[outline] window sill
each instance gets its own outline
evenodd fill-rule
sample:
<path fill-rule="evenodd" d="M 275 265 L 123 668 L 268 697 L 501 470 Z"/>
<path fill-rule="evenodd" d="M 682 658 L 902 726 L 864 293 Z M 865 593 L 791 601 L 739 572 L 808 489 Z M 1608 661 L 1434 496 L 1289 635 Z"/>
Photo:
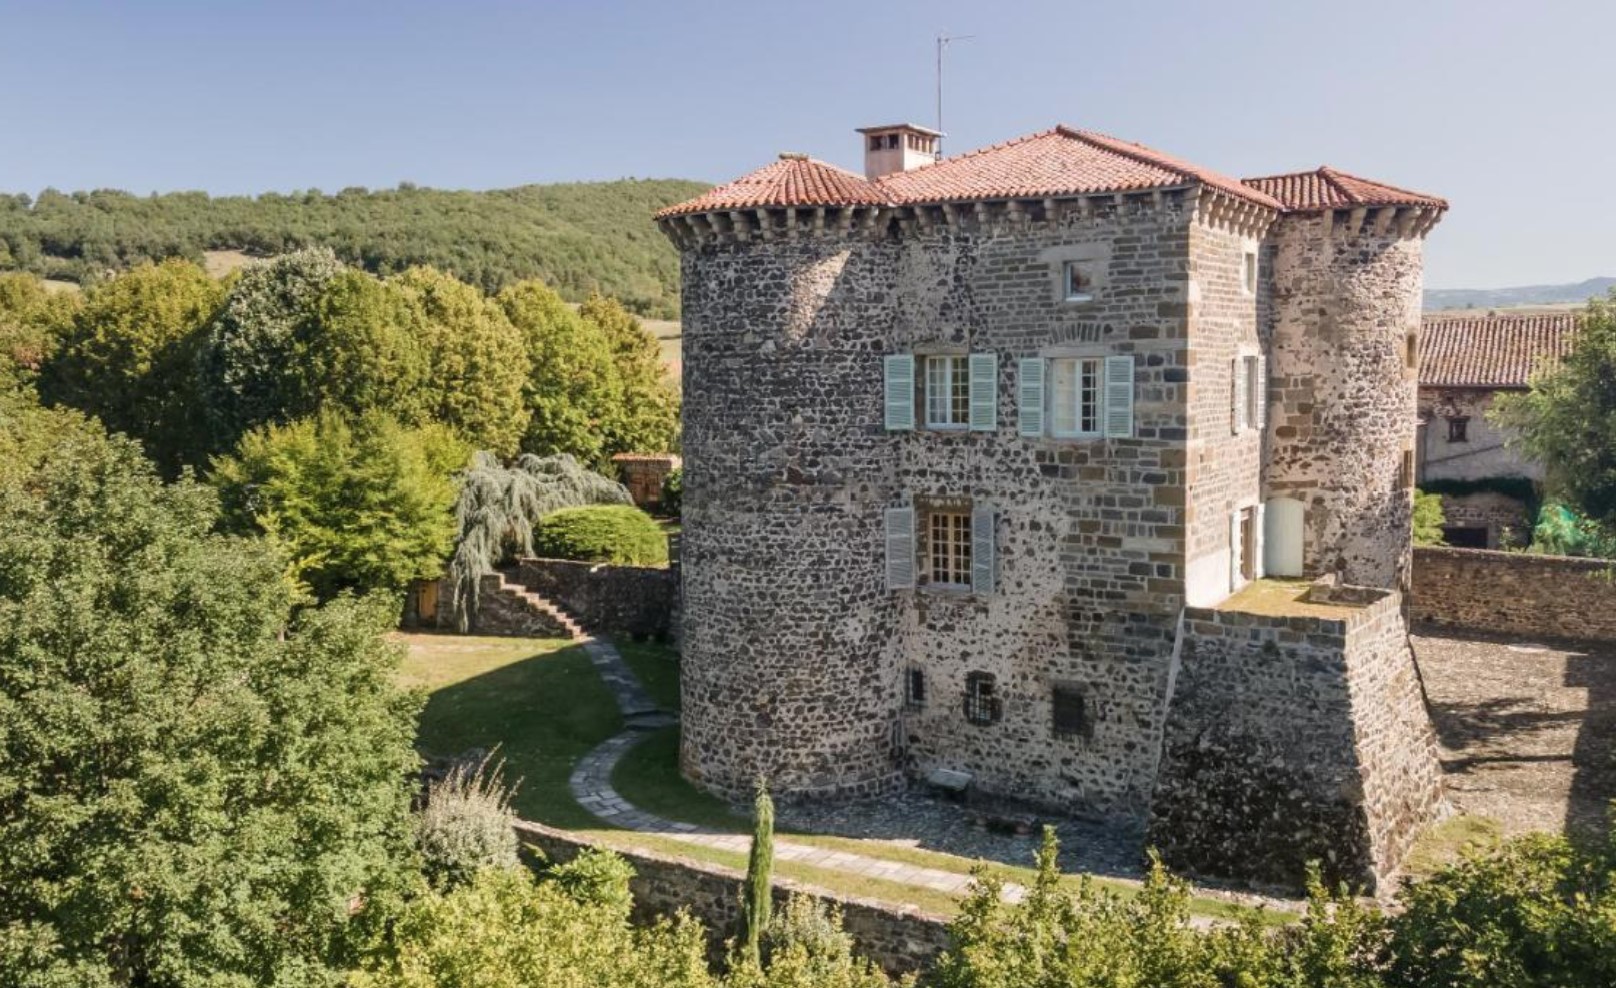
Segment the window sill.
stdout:
<path fill-rule="evenodd" d="M 1091 303 L 1095 301 L 1095 296 L 1091 295 L 1070 295 L 1063 297 L 1062 302 L 1068 305 L 1081 305 Z"/>
<path fill-rule="evenodd" d="M 969 431 L 969 425 L 964 423 L 958 424 L 928 424 L 922 427 L 920 431 L 943 432 L 964 432 Z"/>

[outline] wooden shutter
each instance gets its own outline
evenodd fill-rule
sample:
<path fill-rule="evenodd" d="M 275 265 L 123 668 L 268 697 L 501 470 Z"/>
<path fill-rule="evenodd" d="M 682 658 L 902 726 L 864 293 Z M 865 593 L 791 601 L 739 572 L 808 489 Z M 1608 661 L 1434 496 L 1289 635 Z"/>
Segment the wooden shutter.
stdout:
<path fill-rule="evenodd" d="M 909 589 L 915 586 L 916 555 L 915 540 L 915 512 L 912 507 L 886 508 L 885 517 L 885 535 L 887 582 L 889 590 Z"/>
<path fill-rule="evenodd" d="M 1252 571 L 1255 578 L 1262 578 L 1266 575 L 1265 554 L 1265 506 L 1259 502 L 1252 510 L 1253 514 L 1253 536 L 1254 546 L 1253 550 Z"/>
<path fill-rule="evenodd" d="M 1268 372 L 1267 357 L 1259 356 L 1256 361 L 1256 372 L 1255 379 L 1256 395 L 1255 406 L 1257 418 L 1255 425 L 1257 429 L 1262 430 L 1266 428 L 1268 409 Z"/>
<path fill-rule="evenodd" d="M 995 543 L 996 515 L 991 507 L 977 507 L 972 510 L 971 523 L 971 586 L 973 594 L 984 595 L 994 592 L 996 568 Z"/>
<path fill-rule="evenodd" d="M 1231 591 L 1237 589 L 1241 584 L 1242 554 L 1241 521 L 1241 511 L 1237 509 L 1231 513 L 1229 524 L 1230 579 L 1229 584 Z"/>
<path fill-rule="evenodd" d="M 997 426 L 997 358 L 995 353 L 972 353 L 968 358 L 969 396 L 969 430 L 974 431 L 994 431 Z"/>
<path fill-rule="evenodd" d="M 1104 433 L 1107 438 L 1129 437 L 1133 436 L 1134 418 L 1134 356 L 1111 356 L 1104 360 Z"/>
<path fill-rule="evenodd" d="M 1020 435 L 1027 437 L 1041 437 L 1045 431 L 1045 361 L 1041 358 L 1026 358 L 1019 361 L 1018 376 L 1018 430 Z"/>
<path fill-rule="evenodd" d="M 887 355 L 884 360 L 884 387 L 885 429 L 890 430 L 913 430 L 915 426 L 915 359 L 911 354 Z"/>
<path fill-rule="evenodd" d="M 1237 434 L 1246 428 L 1246 375 L 1243 357 L 1236 356 L 1232 362 L 1231 415 L 1231 432 Z"/>

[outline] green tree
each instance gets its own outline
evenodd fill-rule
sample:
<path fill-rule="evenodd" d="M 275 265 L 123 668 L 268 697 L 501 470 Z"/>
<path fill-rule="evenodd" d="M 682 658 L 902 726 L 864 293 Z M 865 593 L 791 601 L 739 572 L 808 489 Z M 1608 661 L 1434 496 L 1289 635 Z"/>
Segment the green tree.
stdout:
<path fill-rule="evenodd" d="M 393 686 L 399 652 L 385 637 L 397 616 L 393 601 L 348 599 L 298 613 L 278 555 L 259 541 L 217 534 L 213 493 L 189 481 L 164 487 L 132 441 L 102 435 L 79 423 L 0 472 L 0 984 L 27 986 L 335 985 L 375 934 L 374 923 L 413 883 L 408 777 L 417 763 L 411 747 L 416 702 Z M 0 435 L 17 420 L 0 416 Z"/>
<path fill-rule="evenodd" d="M 625 399 L 609 339 L 599 326 L 580 317 L 558 294 L 538 281 L 523 281 L 502 291 L 497 300 L 522 335 L 531 367 L 524 392 L 527 419 L 520 449 L 536 456 L 570 455 L 595 466 L 603 465 Z"/>
<path fill-rule="evenodd" d="M 330 411 L 354 416 L 382 410 L 411 425 L 426 420 L 428 403 L 422 387 L 426 379 L 426 354 L 421 344 L 425 320 L 420 308 L 405 290 L 356 269 L 344 269 L 329 279 L 313 305 L 312 318 L 304 320 L 294 336 L 292 386 L 274 422 Z"/>
<path fill-rule="evenodd" d="M 237 530 L 262 532 L 284 545 L 300 578 L 322 599 L 346 589 L 400 591 L 412 580 L 439 576 L 454 536 L 455 473 L 465 465 L 469 451 L 448 428 L 436 425 L 408 429 L 380 412 L 370 412 L 351 423 L 335 412 L 255 431 L 244 437 L 236 454 L 216 461 L 212 479 L 224 498 L 227 519 Z"/>
<path fill-rule="evenodd" d="M 761 947 L 764 935 L 770 926 L 773 903 L 772 887 L 774 807 L 766 786 L 760 782 L 754 801 L 754 823 L 744 887 L 743 910 L 743 938 L 742 959 L 752 967 L 762 966 Z"/>
<path fill-rule="evenodd" d="M 78 292 L 50 292 L 39 278 L 29 274 L 0 273 L 0 387 L 33 380 L 42 364 L 54 348 L 56 338 L 70 321 L 79 303 Z"/>
<path fill-rule="evenodd" d="M 199 400 L 193 367 L 201 333 L 218 308 L 225 292 L 198 265 L 176 258 L 159 264 L 145 264 L 94 286 L 61 334 L 56 349 L 41 374 L 41 392 L 48 401 L 68 405 L 98 417 L 108 429 L 134 436 L 164 471 L 173 476 L 182 464 L 195 463 L 204 440 L 197 415 Z"/>
<path fill-rule="evenodd" d="M 1440 493 L 1415 491 L 1412 518 L 1412 538 L 1415 545 L 1439 546 L 1444 544 L 1445 537 L 1443 531 L 1445 520 Z"/>
<path fill-rule="evenodd" d="M 329 250 L 305 250 L 247 267 L 237 276 L 217 317 L 210 324 L 198 366 L 205 410 L 211 421 L 214 450 L 230 449 L 244 432 L 265 424 L 286 421 L 300 405 L 299 340 L 307 337 L 319 298 L 344 267 Z"/>
<path fill-rule="evenodd" d="M 525 430 L 523 393 L 529 376 L 529 361 L 523 335 L 507 317 L 501 306 L 470 285 L 432 268 L 417 267 L 394 280 L 415 299 L 425 316 L 421 338 L 426 365 L 423 400 L 425 416 L 452 426 L 472 445 L 508 456 L 515 453 Z"/>
<path fill-rule="evenodd" d="M 593 293 L 580 307 L 579 314 L 602 330 L 610 345 L 623 390 L 622 405 L 608 432 L 608 452 L 659 452 L 677 450 L 679 398 L 663 374 L 658 343 L 617 300 Z"/>
<path fill-rule="evenodd" d="M 1606 300 L 1591 300 L 1571 351 L 1556 368 L 1536 374 L 1527 393 L 1498 396 L 1490 417 L 1514 434 L 1508 442 L 1545 466 L 1549 493 L 1609 532 L 1616 532 L 1616 290 Z"/>

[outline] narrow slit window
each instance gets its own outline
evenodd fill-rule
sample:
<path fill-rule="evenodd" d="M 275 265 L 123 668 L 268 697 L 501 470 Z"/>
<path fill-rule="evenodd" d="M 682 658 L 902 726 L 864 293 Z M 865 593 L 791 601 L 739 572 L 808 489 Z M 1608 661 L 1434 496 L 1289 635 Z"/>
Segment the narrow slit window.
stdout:
<path fill-rule="evenodd" d="M 1246 295 L 1256 295 L 1258 280 L 1258 253 L 1253 250 L 1244 251 L 1242 266 L 1242 289 Z"/>
<path fill-rule="evenodd" d="M 926 684 L 924 671 L 917 667 L 911 667 L 906 670 L 905 683 L 905 702 L 908 707 L 915 709 L 924 708 L 926 695 Z"/>

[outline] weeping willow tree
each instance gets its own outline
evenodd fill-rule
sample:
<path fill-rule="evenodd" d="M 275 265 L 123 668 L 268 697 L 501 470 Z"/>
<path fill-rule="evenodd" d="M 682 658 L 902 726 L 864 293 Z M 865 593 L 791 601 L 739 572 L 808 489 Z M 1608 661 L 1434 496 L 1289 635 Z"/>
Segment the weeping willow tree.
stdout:
<path fill-rule="evenodd" d="M 449 569 L 452 611 L 460 632 L 468 631 L 470 615 L 477 610 L 480 579 L 506 560 L 533 552 L 533 528 L 541 517 L 559 509 L 599 504 L 631 504 L 630 496 L 625 486 L 584 468 L 572 455 L 540 457 L 526 453 L 507 467 L 492 452 L 477 452 L 463 480 L 455 508 L 458 538 Z"/>

